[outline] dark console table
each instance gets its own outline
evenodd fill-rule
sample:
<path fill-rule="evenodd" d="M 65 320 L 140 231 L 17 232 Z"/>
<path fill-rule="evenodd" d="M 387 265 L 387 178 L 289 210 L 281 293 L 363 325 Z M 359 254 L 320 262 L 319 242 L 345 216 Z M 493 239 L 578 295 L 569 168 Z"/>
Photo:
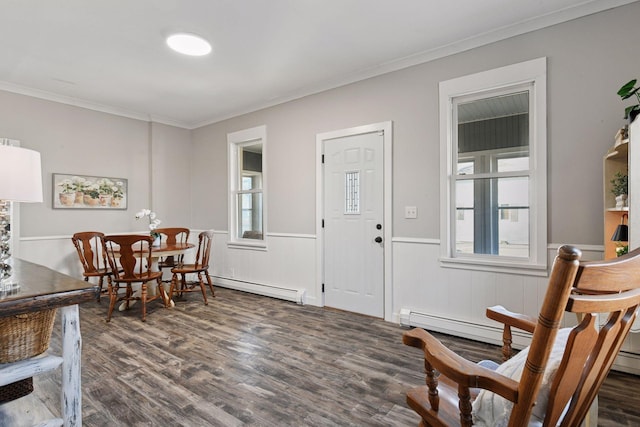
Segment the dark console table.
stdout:
<path fill-rule="evenodd" d="M 81 352 L 81 341 L 78 304 L 95 300 L 98 289 L 96 285 L 64 275 L 46 267 L 14 258 L 14 269 L 17 280 L 20 285 L 15 291 L 0 293 L 0 317 L 10 316 L 56 308 L 60 312 L 62 339 L 62 356 L 52 355 L 47 352 L 42 355 L 10 363 L 0 364 L 0 387 L 62 366 L 61 407 L 62 419 L 49 420 L 47 425 L 82 426 L 81 403 L 81 372 L 80 368 Z"/>

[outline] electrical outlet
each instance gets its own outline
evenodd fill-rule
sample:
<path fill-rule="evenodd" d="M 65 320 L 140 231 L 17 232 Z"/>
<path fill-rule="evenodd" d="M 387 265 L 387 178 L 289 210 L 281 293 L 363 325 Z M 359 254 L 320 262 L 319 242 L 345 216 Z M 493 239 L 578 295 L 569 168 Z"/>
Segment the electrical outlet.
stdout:
<path fill-rule="evenodd" d="M 405 218 L 408 219 L 413 219 L 417 218 L 417 207 L 415 206 L 405 206 Z"/>

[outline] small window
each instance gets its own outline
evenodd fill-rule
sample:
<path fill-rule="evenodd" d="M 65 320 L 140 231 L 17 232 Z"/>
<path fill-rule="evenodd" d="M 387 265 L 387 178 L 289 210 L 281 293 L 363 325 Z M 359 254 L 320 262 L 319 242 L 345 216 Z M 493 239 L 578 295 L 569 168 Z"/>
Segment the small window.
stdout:
<path fill-rule="evenodd" d="M 519 268 L 533 274 L 546 274 L 546 60 L 544 58 L 440 83 L 442 155 L 442 184 L 441 249 L 443 265 L 497 271 Z"/>
<path fill-rule="evenodd" d="M 265 198 L 265 176 L 264 159 L 266 144 L 266 128 L 263 126 L 228 134 L 229 152 L 230 214 L 230 244 L 265 247 L 265 214 L 264 210 Z"/>
<path fill-rule="evenodd" d="M 345 214 L 350 215 L 355 215 L 360 214 L 360 172 L 358 171 L 345 172 Z"/>

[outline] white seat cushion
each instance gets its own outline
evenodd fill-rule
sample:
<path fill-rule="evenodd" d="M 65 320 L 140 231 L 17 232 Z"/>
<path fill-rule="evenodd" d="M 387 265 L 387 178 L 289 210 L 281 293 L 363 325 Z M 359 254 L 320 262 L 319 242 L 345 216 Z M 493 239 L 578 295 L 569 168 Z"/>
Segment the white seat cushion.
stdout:
<path fill-rule="evenodd" d="M 473 402 L 473 409 L 474 425 L 478 427 L 496 427 L 507 426 L 513 403 L 494 393 L 483 389 Z M 547 406 L 551 384 L 562 359 L 566 344 L 571 328 L 566 328 L 558 331 L 543 378 L 542 384 L 537 397 L 537 402 L 533 409 L 529 427 L 542 425 Z M 520 380 L 529 350 L 528 346 L 509 360 L 498 366 L 496 372 L 518 381 Z"/>

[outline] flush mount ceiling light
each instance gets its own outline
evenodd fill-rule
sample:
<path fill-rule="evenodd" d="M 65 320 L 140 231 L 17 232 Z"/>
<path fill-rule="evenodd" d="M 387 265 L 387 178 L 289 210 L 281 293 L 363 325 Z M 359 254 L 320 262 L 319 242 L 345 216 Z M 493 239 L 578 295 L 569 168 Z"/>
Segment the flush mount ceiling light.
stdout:
<path fill-rule="evenodd" d="M 172 49 L 183 54 L 193 56 L 201 56 L 209 54 L 212 49 L 210 43 L 203 38 L 197 35 L 188 33 L 178 33 L 169 36 L 166 41 L 168 46 Z"/>

